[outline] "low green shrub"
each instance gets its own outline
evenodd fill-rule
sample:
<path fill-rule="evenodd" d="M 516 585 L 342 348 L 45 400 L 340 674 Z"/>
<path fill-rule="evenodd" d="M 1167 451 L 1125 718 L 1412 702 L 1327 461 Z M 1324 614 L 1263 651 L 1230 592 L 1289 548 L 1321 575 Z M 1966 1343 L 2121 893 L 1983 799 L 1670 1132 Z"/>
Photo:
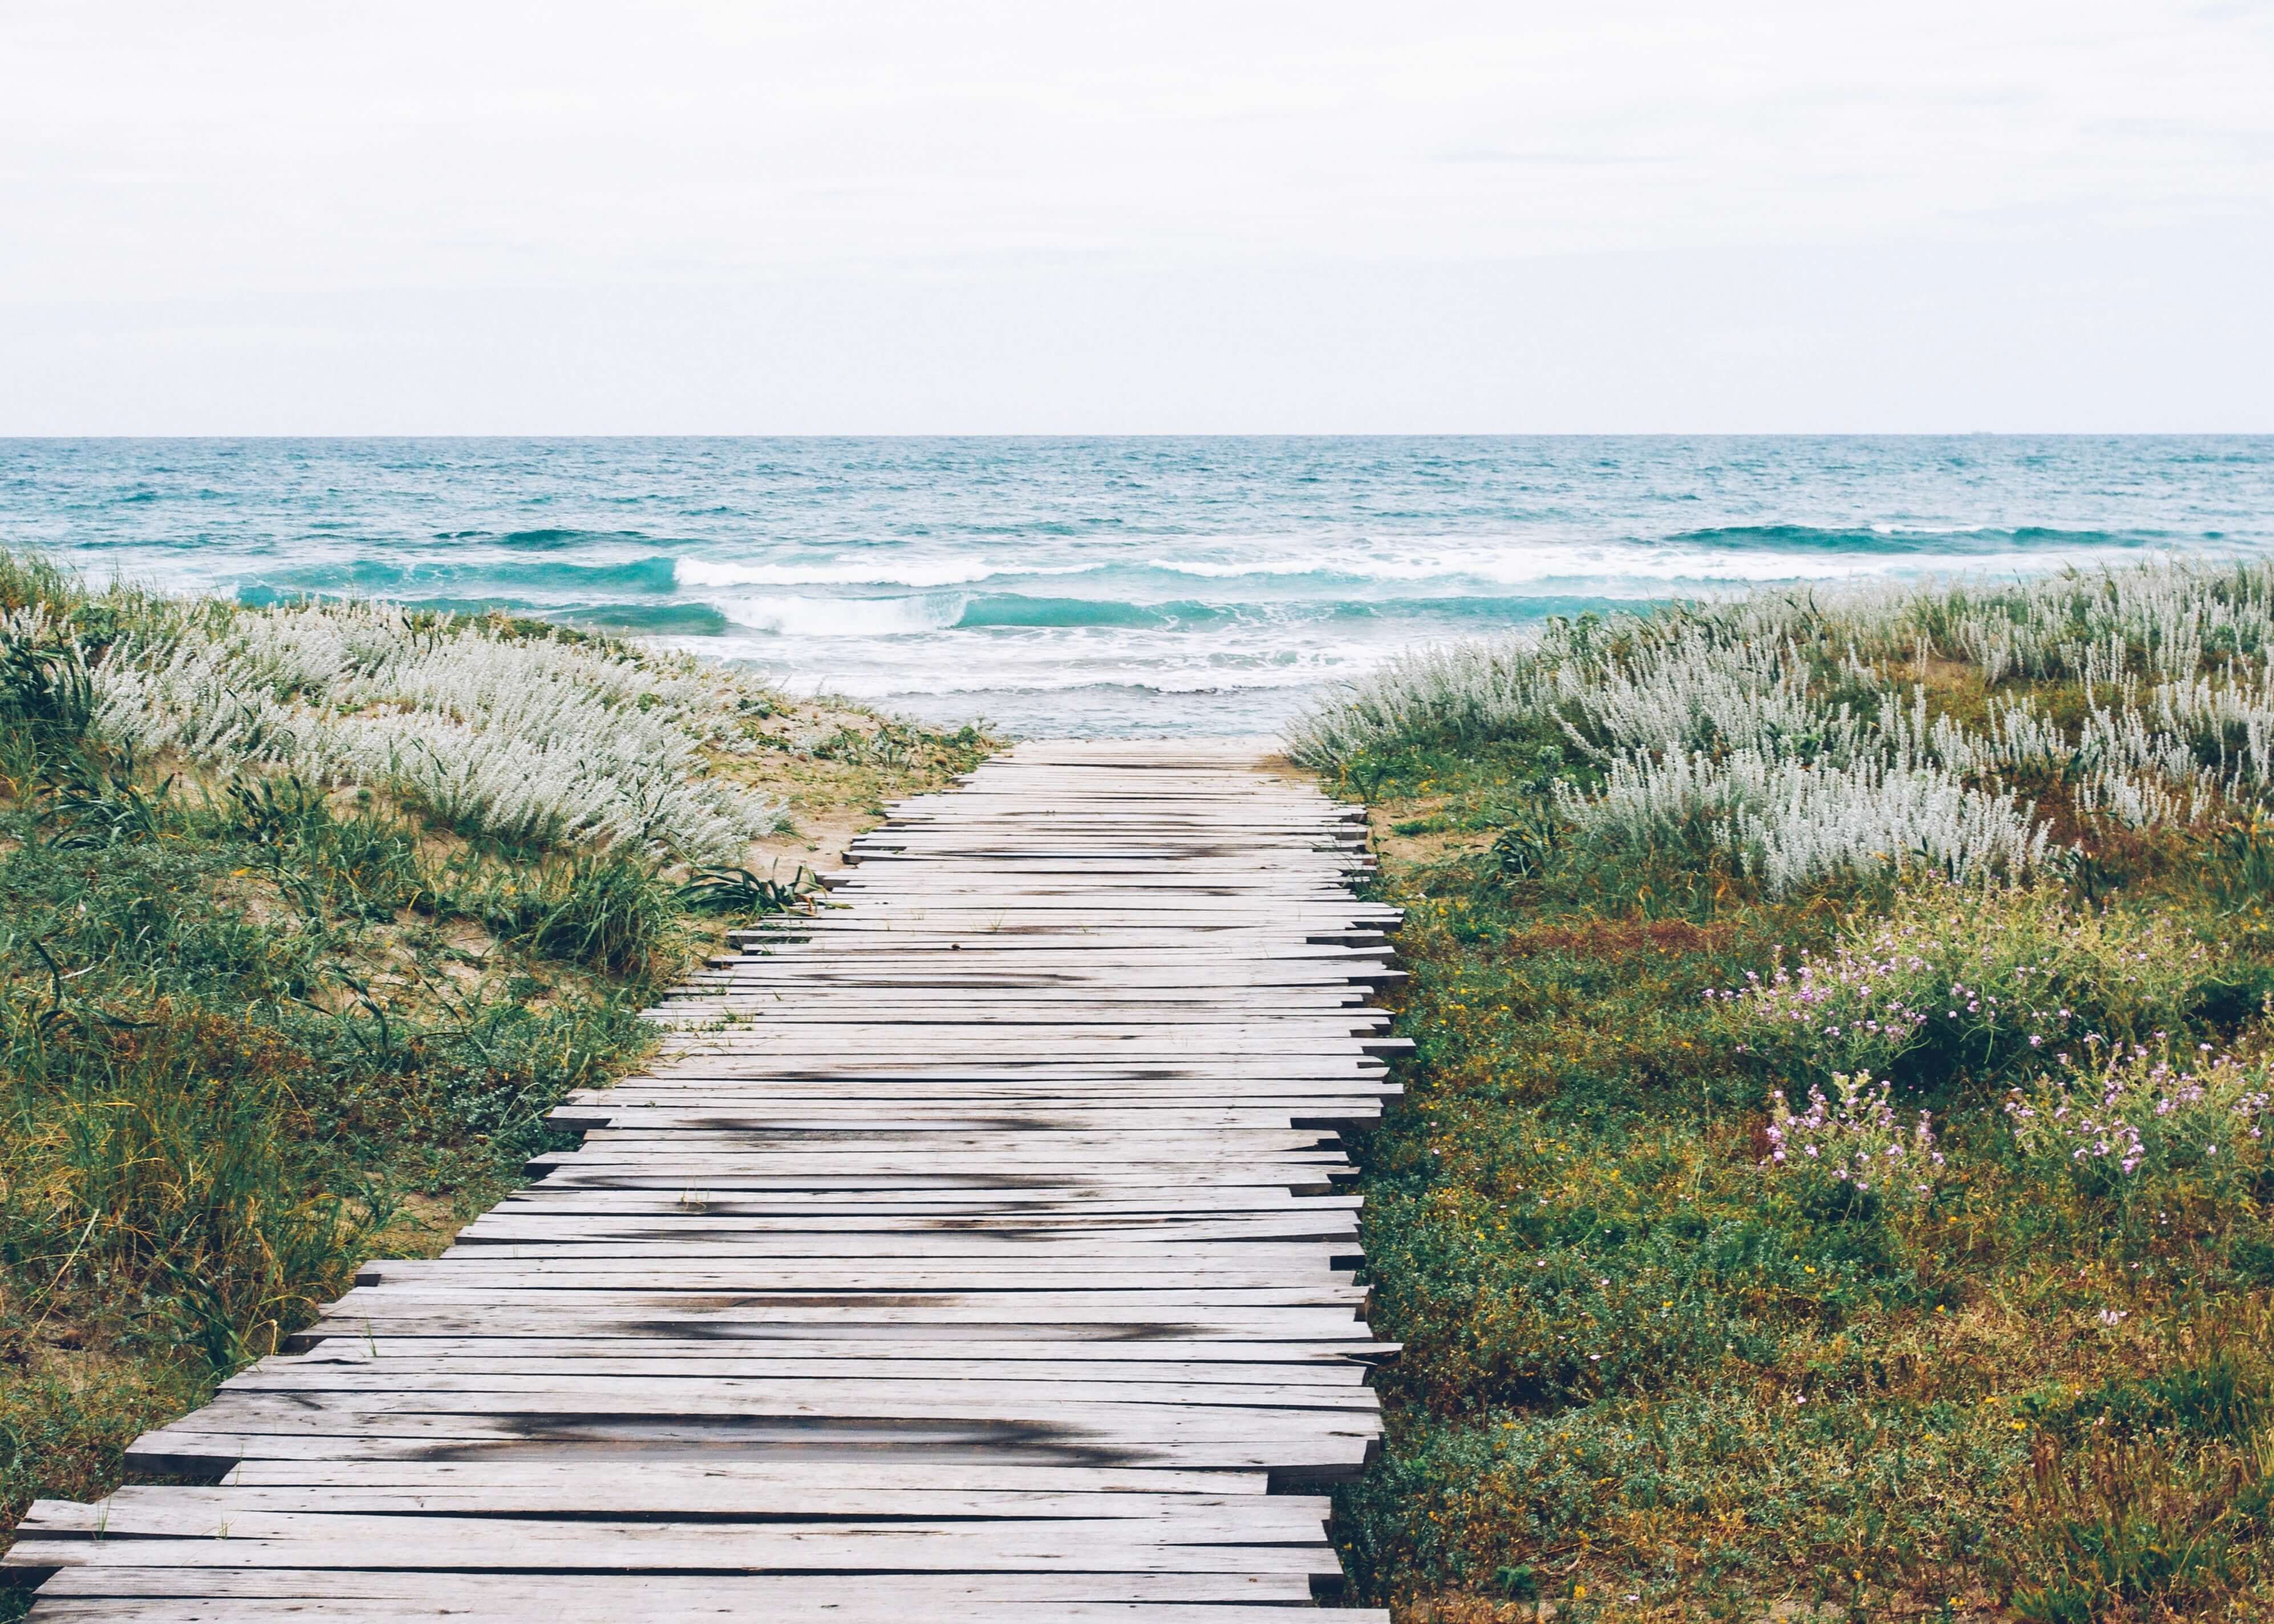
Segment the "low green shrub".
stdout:
<path fill-rule="evenodd" d="M 87 762 L 52 787 L 47 808 L 49 843 L 61 849 L 100 849 L 120 842 L 150 838 L 158 833 L 170 783 L 152 793 L 135 782 L 132 773 Z"/>
<path fill-rule="evenodd" d="M 37 612 L 49 620 L 60 620 L 83 607 L 87 597 L 73 574 L 40 553 L 0 547 L 0 615 L 14 615 L 23 612 Z"/>
<path fill-rule="evenodd" d="M 1733 1383 L 1721 1389 L 1615 1395 L 1580 1409 L 1490 1410 L 1455 1419 L 1401 1425 L 1384 1463 L 1337 1497 L 1337 1533 L 1357 1590 L 1372 1596 L 1502 1591 L 1502 1573 L 1530 1568 L 1539 1595 L 1562 1604 L 1626 1598 L 1666 1610 L 1645 1617 L 1758 1619 L 1777 1604 L 1836 1607 L 1830 1616 L 1907 1617 L 1885 1604 L 1910 1573 L 1962 1574 L 1979 1562 L 1997 1534 L 2001 1496 L 2029 1460 L 2029 1442 L 1999 1410 L 1831 1392 L 1753 1394 Z"/>
<path fill-rule="evenodd" d="M 2128 1618 L 2254 1617 L 2261 1613 L 2222 1609 L 2217 1604 L 2266 1575 L 2253 1545 L 2269 1533 L 2270 1485 L 2267 1455 L 2215 1461 L 2158 1440 L 2101 1440 L 2074 1452 L 2044 1441 L 2034 1455 L 2025 1511 L 1992 1559 L 2010 1575 L 2012 1615 L 2030 1624 L 2091 1624 Z"/>
<path fill-rule="evenodd" d="M 206 837 L 250 845 L 254 863 L 307 911 L 330 910 L 354 921 L 385 921 L 423 902 L 432 913 L 437 877 L 421 851 L 418 828 L 408 818 L 389 809 L 368 791 L 328 793 L 290 775 L 252 774 L 232 778 L 199 810 L 184 814 L 184 827 Z"/>
<path fill-rule="evenodd" d="M 222 1371 L 273 1347 L 326 1296 L 335 1294 L 370 1230 L 385 1218 L 383 1203 L 301 1190 L 292 1141 L 310 1130 L 291 1086 L 310 1059 L 271 1027 L 160 998 L 125 1016 L 73 1009 L 41 1011 L 26 1023 L 22 1005 L 0 1006 L 0 1043 L 19 1084 L 11 1103 L 12 1163 L 38 1168 L 36 1177 L 10 1184 L 0 1228 L 11 1265 L 26 1282 L 60 1289 L 80 1267 L 94 1285 L 153 1294 L 168 1304 L 184 1339 Z"/>
<path fill-rule="evenodd" d="M 754 918 L 794 910 L 818 883 L 807 869 L 800 865 L 787 882 L 772 876 L 760 877 L 748 868 L 738 867 L 697 869 L 675 892 L 678 902 L 693 912 Z"/>
<path fill-rule="evenodd" d="M 503 872 L 474 904 L 483 924 L 501 940 L 520 944 L 531 953 L 615 977 L 644 973 L 674 938 L 679 904 L 676 888 L 662 877 L 651 861 L 621 850 L 549 858 Z"/>
<path fill-rule="evenodd" d="M 19 793 L 72 767 L 79 762 L 95 698 L 84 660 L 67 634 L 32 610 L 0 619 L 0 790 L 11 786 Z"/>

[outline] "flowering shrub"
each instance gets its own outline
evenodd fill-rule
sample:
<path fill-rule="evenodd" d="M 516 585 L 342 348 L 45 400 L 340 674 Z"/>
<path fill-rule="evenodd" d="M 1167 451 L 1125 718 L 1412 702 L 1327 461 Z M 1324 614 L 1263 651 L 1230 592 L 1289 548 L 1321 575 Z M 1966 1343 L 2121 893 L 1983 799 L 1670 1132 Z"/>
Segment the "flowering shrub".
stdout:
<path fill-rule="evenodd" d="M 2264 1064 L 2251 1066 L 2199 1045 L 2191 1062 L 2135 1045 L 2113 1049 L 2096 1069 L 2072 1063 L 2010 1094 L 2005 1107 L 2015 1145 L 2026 1160 L 2062 1165 L 2090 1188 L 2120 1191 L 2135 1178 L 2193 1169 L 2218 1176 L 2263 1162 L 2270 1122 L 2274 1122 L 2274 1096 Z"/>
<path fill-rule="evenodd" d="M 1931 1114 L 1923 1109 L 1907 1127 L 1890 1103 L 1891 1085 L 1860 1073 L 1834 1075 L 1832 1097 L 1812 1086 L 1805 1110 L 1794 1111 L 1782 1091 L 1774 1092 L 1766 1134 L 1771 1149 L 1760 1165 L 1798 1184 L 1813 1205 L 1842 1204 L 1856 1196 L 1872 1196 L 1890 1204 L 1915 1203 L 1930 1197 L 1944 1164 L 1931 1126 Z"/>
<path fill-rule="evenodd" d="M 1974 891 L 1930 884 L 1901 892 L 1883 919 L 1854 921 L 1830 952 L 1747 974 L 1743 987 L 1706 989 L 1706 999 L 1722 1004 L 1749 1047 L 1826 1071 L 1849 1067 L 1880 1070 L 1903 1061 L 1907 1072 L 1991 1076 L 2020 1062 L 2086 1053 L 2087 1041 L 2135 1042 L 2180 1028 L 2218 972 L 2219 953 L 2164 914 L 2075 908 L 2054 886 Z"/>

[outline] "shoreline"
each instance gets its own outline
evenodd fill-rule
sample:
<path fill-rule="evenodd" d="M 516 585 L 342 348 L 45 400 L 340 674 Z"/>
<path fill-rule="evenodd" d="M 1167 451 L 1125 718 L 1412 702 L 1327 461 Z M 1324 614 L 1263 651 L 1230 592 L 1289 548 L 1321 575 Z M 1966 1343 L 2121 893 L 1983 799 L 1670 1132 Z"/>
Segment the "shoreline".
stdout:
<path fill-rule="evenodd" d="M 460 607 L 478 599 L 572 623 L 589 616 L 711 655 L 754 658 L 796 693 L 820 685 L 952 728 L 975 710 L 1021 734 L 1148 731 L 1160 718 L 1197 733 L 1273 728 L 1304 699 L 1272 689 L 1348 678 L 1414 643 L 1467 637 L 1586 612 L 1858 574 L 2029 569 L 2132 560 L 2144 548 L 2274 552 L 2274 457 L 2252 442 L 1904 446 L 1776 439 L 1732 447 L 1679 439 L 1555 447 L 1416 440 L 1386 447 L 1221 440 L 1010 446 L 915 440 L 750 447 L 672 440 L 565 449 L 512 441 L 404 449 L 352 440 L 294 453 L 258 446 L 0 455 L 18 492 L 13 535 L 54 545 L 90 568 L 252 597 L 343 592 Z"/>

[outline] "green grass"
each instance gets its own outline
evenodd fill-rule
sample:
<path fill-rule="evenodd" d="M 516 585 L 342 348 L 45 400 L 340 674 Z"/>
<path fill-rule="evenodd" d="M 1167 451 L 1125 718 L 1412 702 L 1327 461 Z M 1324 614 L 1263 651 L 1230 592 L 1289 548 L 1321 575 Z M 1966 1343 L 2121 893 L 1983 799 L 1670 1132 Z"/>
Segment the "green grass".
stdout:
<path fill-rule="evenodd" d="M 1973 891 L 1879 876 L 1774 899 L 1699 848 L 1595 846 L 1531 817 L 1538 739 L 1373 749 L 1343 763 L 1341 788 L 1374 799 L 1388 895 L 1408 907 L 1397 1028 L 1416 1041 L 1407 1097 L 1361 1149 L 1374 1326 L 1407 1347 L 1383 1382 L 1391 1433 L 1386 1460 L 1338 1500 L 1338 1532 L 1359 1590 L 1422 1618 L 1528 1617 L 1536 1597 L 1592 1618 L 1759 1618 L 1780 1604 L 1835 1617 L 2257 1618 L 2274 1604 L 2274 1237 L 2265 1220 L 2274 1168 L 2232 1101 L 2265 1086 L 2263 1013 L 2274 951 L 2249 846 L 2218 831 L 2102 842 L 2071 883 Z M 1891 1078 L 1898 1130 L 1928 1109 L 1943 1166 L 1873 1191 L 1772 1159 L 1771 1105 L 1862 1072 Z M 2019 1135 L 2008 1100 L 2092 1104 L 2118 1036 L 2210 1079 L 2222 1116 L 2152 1116 L 2137 1168 Z M 1810 961 L 1808 1021 L 1788 1021 L 1796 994 L 1706 998 Z M 1894 1004 L 1928 1011 L 1899 1033 L 1854 1028 Z M 2120 1071 L 2136 1094 L 2154 1059 Z"/>
<path fill-rule="evenodd" d="M 422 853 L 419 833 L 369 808 L 335 810 L 322 796 L 240 785 L 210 801 L 89 782 L 85 774 L 0 809 L 0 1492 L 11 1516 L 37 1492 L 75 1492 L 116 1471 L 116 1449 L 147 1420 L 194 1401 L 212 1380 L 267 1350 L 339 1289 L 405 1198 L 494 1191 L 528 1152 L 553 1143 L 542 1115 L 569 1087 L 602 1079 L 637 1057 L 646 1037 L 636 1011 L 697 938 L 654 905 L 632 931 L 614 921 L 660 882 L 617 876 L 599 858 L 571 864 L 462 850 L 439 863 Z M 516 876 L 527 876 L 536 905 L 501 906 Z"/>
<path fill-rule="evenodd" d="M 615 846 L 538 849 L 454 834 L 369 789 L 319 787 L 274 772 L 180 776 L 129 758 L 88 730 L 83 667 L 140 601 L 129 593 L 91 598 L 45 565 L 0 553 L 0 613 L 42 608 L 39 635 L 0 639 L 0 1533 L 39 1495 L 90 1499 L 118 1482 L 125 1444 L 203 1400 L 216 1381 L 308 1320 L 368 1255 L 430 1251 L 515 1181 L 530 1154 L 575 1143 L 544 1122 L 563 1094 L 636 1066 L 651 1037 L 638 1011 L 727 929 L 791 902 L 797 885 L 741 873 L 690 876 L 648 853 Z M 969 766 L 987 741 L 877 725 L 885 760 L 846 768 L 837 794 L 869 800 Z M 824 758 L 791 738 L 771 756 L 809 770 Z M 0 1590 L 0 1620 L 19 1616 L 24 1598 Z M 838 709 L 829 748 L 853 752 Z"/>

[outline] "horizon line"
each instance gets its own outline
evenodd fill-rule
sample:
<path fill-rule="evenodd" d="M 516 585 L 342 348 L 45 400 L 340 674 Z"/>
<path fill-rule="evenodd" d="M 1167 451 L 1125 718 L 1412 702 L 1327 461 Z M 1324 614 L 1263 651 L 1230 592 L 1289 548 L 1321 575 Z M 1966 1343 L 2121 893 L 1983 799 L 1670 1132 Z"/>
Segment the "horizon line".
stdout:
<path fill-rule="evenodd" d="M 2274 427 L 2256 429 L 1677 430 L 1373 430 L 1018 431 L 975 430 L 891 431 L 410 431 L 0 432 L 0 443 L 78 441 L 543 440 L 1457 440 L 1476 441 L 1616 440 L 2262 440 L 2274 439 Z"/>

